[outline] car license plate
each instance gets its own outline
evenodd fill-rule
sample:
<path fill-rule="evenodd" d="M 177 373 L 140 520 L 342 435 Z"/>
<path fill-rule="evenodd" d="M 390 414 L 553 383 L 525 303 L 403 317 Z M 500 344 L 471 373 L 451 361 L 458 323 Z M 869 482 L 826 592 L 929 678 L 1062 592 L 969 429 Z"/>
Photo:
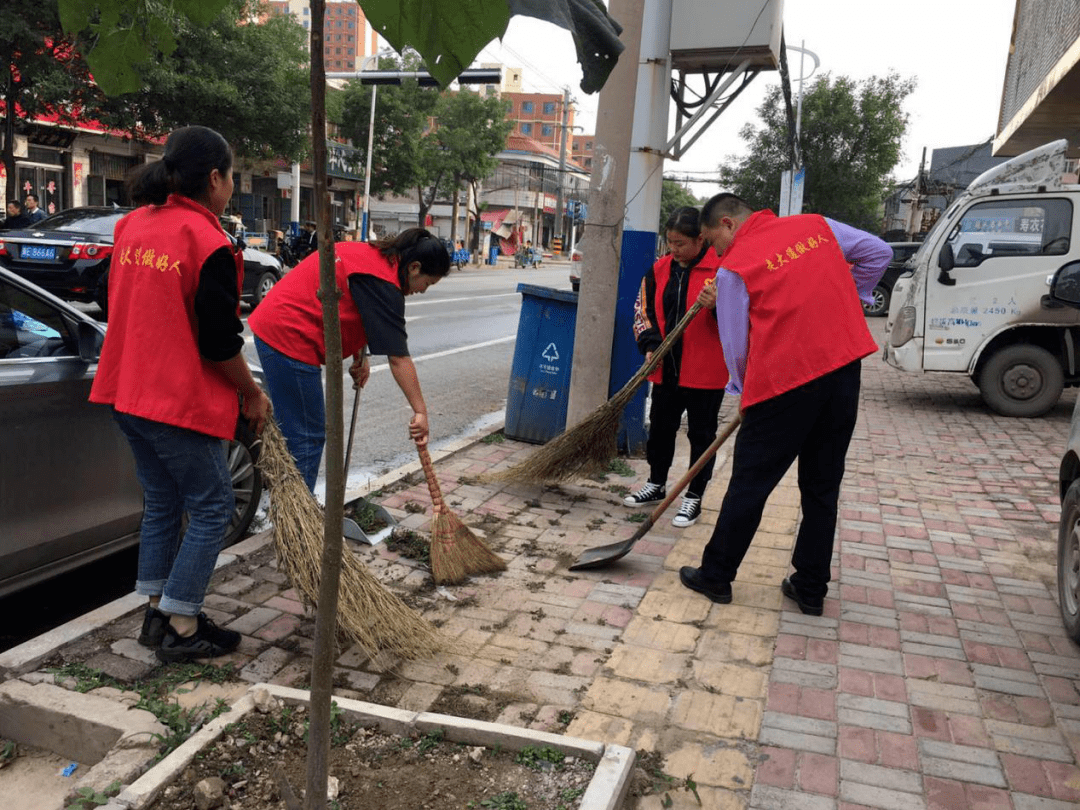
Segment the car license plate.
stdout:
<path fill-rule="evenodd" d="M 21 251 L 21 258 L 25 259 L 44 260 L 56 260 L 56 248 L 52 246 L 23 245 Z"/>

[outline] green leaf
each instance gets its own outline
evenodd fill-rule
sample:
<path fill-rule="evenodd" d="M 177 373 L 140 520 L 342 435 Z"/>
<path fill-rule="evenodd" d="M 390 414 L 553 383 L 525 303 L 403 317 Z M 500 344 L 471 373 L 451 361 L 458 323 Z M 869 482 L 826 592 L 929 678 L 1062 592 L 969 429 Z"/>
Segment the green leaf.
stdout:
<path fill-rule="evenodd" d="M 470 65 L 482 48 L 494 39 L 503 37 L 511 15 L 522 15 L 544 20 L 569 31 L 573 37 L 583 72 L 582 88 L 587 94 L 599 90 L 606 80 L 624 47 L 618 39 L 622 27 L 609 17 L 600 0 L 360 0 L 364 13 L 377 31 L 401 54 L 409 46 L 420 53 L 429 72 L 445 87 Z"/>
<path fill-rule="evenodd" d="M 470 65 L 481 49 L 505 32 L 511 15 L 506 0 L 377 0 L 363 0 L 360 4 L 373 27 L 401 54 L 409 46 L 421 54 L 428 72 L 445 87 Z"/>
<path fill-rule="evenodd" d="M 116 95 L 138 91 L 142 85 L 142 79 L 135 66 L 148 60 L 150 53 L 143 40 L 129 29 L 113 31 L 101 37 L 86 59 L 97 83 L 107 95 Z"/>
<path fill-rule="evenodd" d="M 90 26 L 90 9 L 85 2 L 78 0 L 59 0 L 58 6 L 60 22 L 64 30 L 70 32 L 78 32 Z"/>

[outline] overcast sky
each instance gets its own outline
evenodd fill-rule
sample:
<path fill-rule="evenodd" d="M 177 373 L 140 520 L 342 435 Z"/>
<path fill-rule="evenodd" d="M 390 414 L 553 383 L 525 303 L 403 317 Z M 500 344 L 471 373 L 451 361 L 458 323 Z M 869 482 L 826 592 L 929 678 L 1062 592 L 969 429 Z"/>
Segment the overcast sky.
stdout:
<path fill-rule="evenodd" d="M 903 78 L 915 77 L 918 85 L 904 107 L 911 119 L 896 179 L 907 179 L 915 175 L 924 146 L 929 160 L 932 149 L 979 143 L 995 135 L 1016 0 L 912 0 L 888 4 L 854 0 L 786 0 L 784 7 L 785 37 L 791 47 L 801 44 L 818 55 L 821 65 L 811 81 L 824 72 L 860 79 L 896 72 Z M 593 131 L 599 94 L 585 95 L 580 88 L 581 73 L 569 32 L 530 18 L 514 17 L 502 43 L 494 42 L 479 55 L 478 61 L 496 60 L 522 68 L 526 91 L 557 93 L 569 85 L 578 110 L 577 122 Z M 745 146 L 737 134 L 745 123 L 758 121 L 755 111 L 768 88 L 778 83 L 778 73 L 761 73 L 732 105 L 679 161 L 665 161 L 665 175 L 715 180 L 717 164 L 727 156 L 744 154 Z M 720 190 L 715 183 L 693 183 L 694 193 L 704 197 Z M 788 60 L 795 93 L 800 55 L 789 51 Z M 720 31 L 724 21 L 717 11 L 712 22 Z M 720 7 L 715 0 L 701 3 Z"/>

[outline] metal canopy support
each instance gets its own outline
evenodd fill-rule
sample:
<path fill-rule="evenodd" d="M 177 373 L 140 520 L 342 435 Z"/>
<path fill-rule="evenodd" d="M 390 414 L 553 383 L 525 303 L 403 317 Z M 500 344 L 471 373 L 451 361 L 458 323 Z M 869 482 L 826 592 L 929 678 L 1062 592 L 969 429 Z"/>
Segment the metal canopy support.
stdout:
<path fill-rule="evenodd" d="M 702 101 L 697 112 L 683 124 L 681 111 L 677 118 L 677 130 L 664 148 L 665 156 L 678 160 L 729 106 L 761 70 L 760 66 L 749 70 L 752 60 L 746 59 L 727 75 L 723 81 Z M 713 111 L 713 104 L 745 73 L 744 80 L 718 108 Z M 711 116 L 684 145 L 681 140 L 708 112 L 712 112 Z M 678 90 L 680 103 L 685 87 L 685 74 L 680 71 L 680 79 Z"/>

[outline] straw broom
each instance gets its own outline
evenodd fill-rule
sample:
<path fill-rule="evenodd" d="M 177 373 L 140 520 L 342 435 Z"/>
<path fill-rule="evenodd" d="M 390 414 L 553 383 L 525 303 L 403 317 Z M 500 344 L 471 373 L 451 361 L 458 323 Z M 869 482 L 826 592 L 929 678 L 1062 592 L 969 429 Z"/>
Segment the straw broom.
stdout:
<path fill-rule="evenodd" d="M 418 444 L 418 452 L 433 504 L 431 552 L 430 553 L 433 578 L 436 584 L 459 584 L 470 574 L 491 573 L 506 570 L 507 563 L 491 551 L 445 504 L 427 447 Z"/>
<path fill-rule="evenodd" d="M 269 418 L 262 434 L 262 450 L 257 463 L 270 487 L 269 517 L 273 525 L 273 535 L 280 566 L 306 605 L 317 606 L 324 528 L 323 510 L 308 488 L 295 464 L 276 422 Z M 443 647 L 435 627 L 383 586 L 350 551 L 343 554 L 337 623 L 340 628 L 370 656 L 385 650 L 409 660 L 430 656 Z"/>
<path fill-rule="evenodd" d="M 700 302 L 695 301 L 638 372 L 609 400 L 571 429 L 552 440 L 519 464 L 496 473 L 480 476 L 482 481 L 517 483 L 557 483 L 603 471 L 617 454 L 617 430 L 623 410 L 647 378 L 659 365 L 690 322 L 703 307 Z"/>

